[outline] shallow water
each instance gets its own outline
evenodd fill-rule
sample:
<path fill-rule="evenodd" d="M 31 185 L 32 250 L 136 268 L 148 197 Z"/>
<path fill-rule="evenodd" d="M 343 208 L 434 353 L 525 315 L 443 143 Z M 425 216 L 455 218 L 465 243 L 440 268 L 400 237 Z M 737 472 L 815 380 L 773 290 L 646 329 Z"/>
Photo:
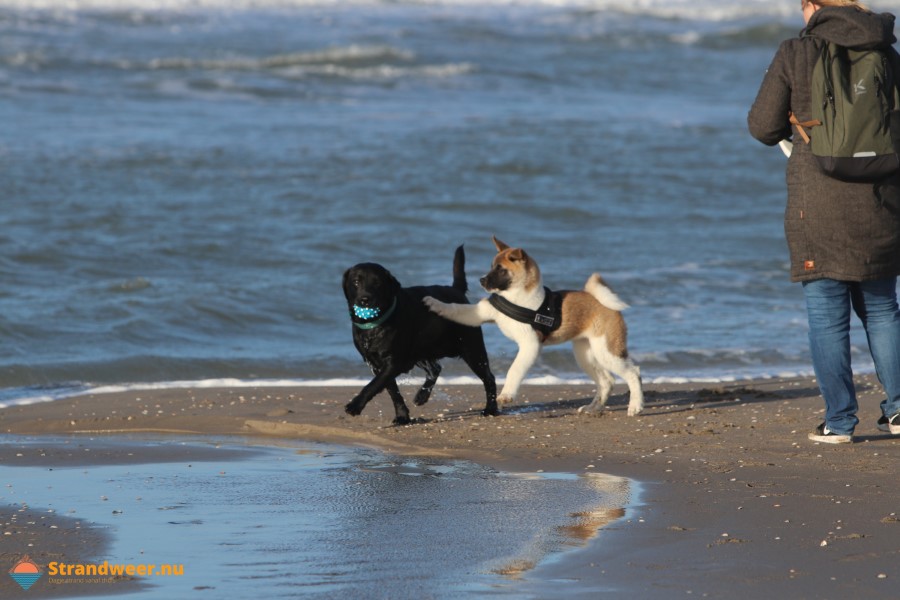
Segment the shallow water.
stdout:
<path fill-rule="evenodd" d="M 0 466 L 0 505 L 25 504 L 89 522 L 109 532 L 113 539 L 110 557 L 84 557 L 83 562 L 126 564 L 183 565 L 183 576 L 141 578 L 150 587 L 131 596 L 135 598 L 185 598 L 224 594 L 233 599 L 256 599 L 262 591 L 271 597 L 350 598 L 455 598 L 484 596 L 525 597 L 533 568 L 550 560 L 566 560 L 567 554 L 591 543 L 599 528 L 621 517 L 636 502 L 637 488 L 630 480 L 598 474 L 579 476 L 561 473 L 503 473 L 469 462 L 394 457 L 370 450 L 313 444 L 247 448 L 241 440 L 227 439 L 214 444 L 228 454 L 223 460 L 124 465 L 31 467 Z M 134 446 L 137 455 L 144 446 L 177 442 L 112 438 L 101 442 Z M 82 438 L 50 440 L 26 442 L 33 448 L 87 443 Z M 0 544 L 5 552 L 30 552 L 6 538 Z M 28 591 L 35 597 L 48 580 Z M 176 443 L 196 445 L 207 442 L 185 441 Z"/>

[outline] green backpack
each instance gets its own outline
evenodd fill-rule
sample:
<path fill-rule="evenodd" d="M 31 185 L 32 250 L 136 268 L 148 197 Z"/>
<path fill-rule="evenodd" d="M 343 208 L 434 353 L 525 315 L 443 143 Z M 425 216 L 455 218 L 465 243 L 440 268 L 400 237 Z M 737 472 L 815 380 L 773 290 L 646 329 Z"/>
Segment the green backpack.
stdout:
<path fill-rule="evenodd" d="M 823 172 L 837 179 L 854 182 L 877 182 L 900 171 L 900 98 L 894 79 L 890 58 L 885 51 L 849 49 L 823 40 L 821 55 L 814 66 L 812 74 L 812 120 L 801 123 L 792 117 L 791 121 L 797 126 L 800 134 L 809 145 L 810 139 L 803 127 L 815 127 L 811 135 L 811 150 Z"/>

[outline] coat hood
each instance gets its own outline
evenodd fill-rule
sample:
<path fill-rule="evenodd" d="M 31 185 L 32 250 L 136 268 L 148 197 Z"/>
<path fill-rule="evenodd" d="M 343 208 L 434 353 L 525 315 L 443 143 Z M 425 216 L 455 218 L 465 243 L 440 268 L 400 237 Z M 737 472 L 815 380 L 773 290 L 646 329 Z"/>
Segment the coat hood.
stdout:
<path fill-rule="evenodd" d="M 814 36 L 845 47 L 862 50 L 886 47 L 894 44 L 897 40 L 893 32 L 895 18 L 893 14 L 868 12 L 852 7 L 823 7 L 813 14 L 803 32 L 803 36 Z"/>

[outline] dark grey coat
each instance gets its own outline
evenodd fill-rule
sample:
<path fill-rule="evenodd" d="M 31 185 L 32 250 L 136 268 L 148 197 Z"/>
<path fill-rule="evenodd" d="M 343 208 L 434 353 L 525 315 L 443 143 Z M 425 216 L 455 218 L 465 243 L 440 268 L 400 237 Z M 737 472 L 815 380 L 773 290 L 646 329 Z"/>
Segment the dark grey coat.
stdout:
<path fill-rule="evenodd" d="M 848 183 L 831 178 L 820 171 L 808 147 L 798 135 L 793 135 L 794 148 L 786 169 L 788 199 L 785 215 L 785 230 L 791 258 L 791 280 L 801 281 L 825 278 L 847 281 L 864 281 L 900 275 L 900 176 L 878 184 Z M 792 111 L 801 122 L 811 119 L 810 77 L 823 43 L 817 37 L 802 37 L 782 42 L 769 68 L 748 116 L 748 126 L 753 137 L 770 146 L 792 136 L 788 115 Z M 846 47 L 857 48 L 890 47 L 896 40 L 893 33 L 894 15 L 867 13 L 852 7 L 825 7 L 815 12 L 807 25 L 806 32 Z M 896 64 L 900 65 L 896 52 L 891 48 L 890 52 Z M 900 78 L 900 69 L 894 70 Z"/>

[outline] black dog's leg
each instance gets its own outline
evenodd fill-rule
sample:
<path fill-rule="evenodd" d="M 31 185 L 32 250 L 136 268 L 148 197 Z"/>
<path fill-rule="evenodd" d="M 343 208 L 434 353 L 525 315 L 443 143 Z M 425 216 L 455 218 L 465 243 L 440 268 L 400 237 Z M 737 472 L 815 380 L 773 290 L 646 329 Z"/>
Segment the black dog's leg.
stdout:
<path fill-rule="evenodd" d="M 391 370 L 375 371 L 375 376 L 345 407 L 345 412 L 353 416 L 359 415 L 368 403 L 378 394 L 385 389 L 390 382 L 394 382 L 394 386 L 396 387 L 394 380 L 395 375 Z"/>
<path fill-rule="evenodd" d="M 374 379 L 361 390 L 359 394 L 345 406 L 345 412 L 351 415 L 356 416 L 360 414 L 369 401 L 386 388 L 394 405 L 396 415 L 393 423 L 397 425 L 405 425 L 410 423 L 409 411 L 401 395 L 392 371 L 376 372 Z"/>
<path fill-rule="evenodd" d="M 462 355 L 463 360 L 478 377 L 482 380 L 486 394 L 486 404 L 482 414 L 484 416 L 496 416 L 500 414 L 496 398 L 497 396 L 495 379 L 490 369 L 488 356 L 482 339 L 479 344 L 472 344 L 468 346 L 477 348 Z"/>
<path fill-rule="evenodd" d="M 441 364 L 434 360 L 430 360 L 422 362 L 417 365 L 424 369 L 426 373 L 426 379 L 422 386 L 418 391 L 414 400 L 415 405 L 420 406 L 426 404 L 430 398 L 434 386 L 439 376 L 442 369 Z"/>
<path fill-rule="evenodd" d="M 387 383 L 386 388 L 393 402 L 395 411 L 395 418 L 392 423 L 395 425 L 408 425 L 411 421 L 408 408 L 403 399 L 395 379 L 392 379 Z"/>

